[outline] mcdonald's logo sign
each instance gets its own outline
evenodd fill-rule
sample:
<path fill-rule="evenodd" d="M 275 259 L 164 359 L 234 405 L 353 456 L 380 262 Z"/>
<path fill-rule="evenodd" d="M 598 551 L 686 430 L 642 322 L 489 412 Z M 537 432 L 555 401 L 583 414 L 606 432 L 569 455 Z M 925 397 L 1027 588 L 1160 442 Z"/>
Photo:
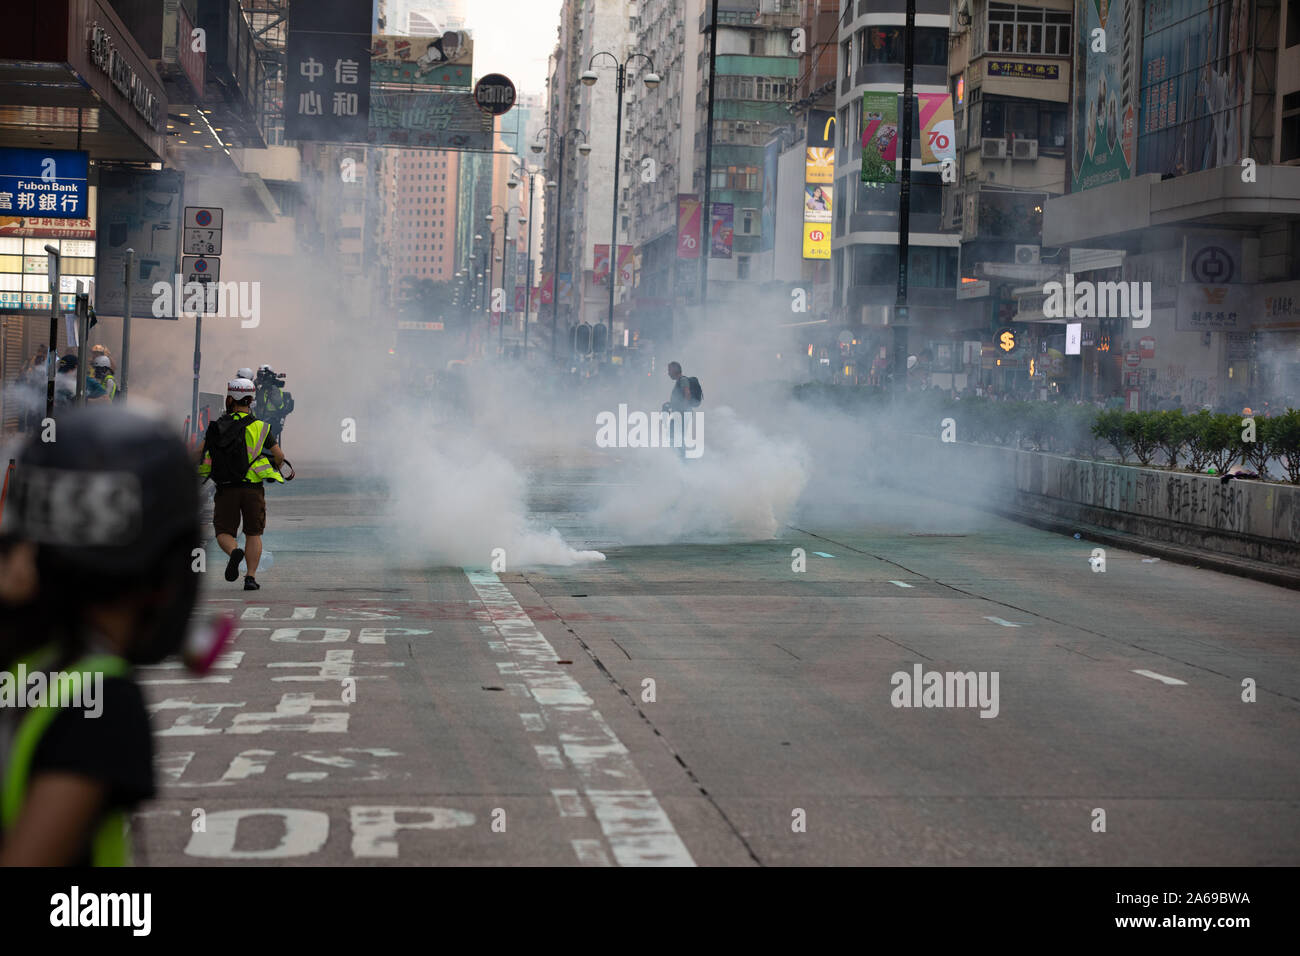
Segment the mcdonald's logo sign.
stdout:
<path fill-rule="evenodd" d="M 836 125 L 835 114 L 829 111 L 811 110 L 808 115 L 807 137 L 806 146 L 812 148 L 830 148 L 834 146 L 834 133 Z"/>

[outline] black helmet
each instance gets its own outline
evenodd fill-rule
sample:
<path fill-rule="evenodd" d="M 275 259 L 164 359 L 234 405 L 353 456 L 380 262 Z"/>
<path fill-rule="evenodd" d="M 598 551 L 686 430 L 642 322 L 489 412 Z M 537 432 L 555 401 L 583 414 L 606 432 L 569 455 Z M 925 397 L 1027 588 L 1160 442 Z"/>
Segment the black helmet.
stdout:
<path fill-rule="evenodd" d="M 198 576 L 191 571 L 192 551 L 200 545 L 199 499 L 195 472 L 182 440 L 165 423 L 113 405 L 76 410 L 59 418 L 54 442 L 31 441 L 19 452 L 4 516 L 4 533 L 35 542 L 42 592 L 65 594 L 68 604 L 101 602 L 135 593 L 165 593 L 165 604 L 159 604 L 129 656 L 141 663 L 159 660 L 178 648 L 197 596 Z"/>
<path fill-rule="evenodd" d="M 78 354 L 74 352 L 69 352 L 62 356 L 59 363 L 59 371 L 66 371 L 78 368 L 79 363 Z"/>

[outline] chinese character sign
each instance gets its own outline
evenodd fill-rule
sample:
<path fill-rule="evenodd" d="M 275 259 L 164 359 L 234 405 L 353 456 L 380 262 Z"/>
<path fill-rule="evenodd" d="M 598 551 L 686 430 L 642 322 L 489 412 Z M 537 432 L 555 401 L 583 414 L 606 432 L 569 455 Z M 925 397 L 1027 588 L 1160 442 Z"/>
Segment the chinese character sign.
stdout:
<path fill-rule="evenodd" d="M 87 219 L 88 177 L 88 153 L 75 151 L 0 148 L 0 215 L 62 219 Z"/>
<path fill-rule="evenodd" d="M 477 108 L 471 94 L 451 91 L 375 89 L 372 96 L 367 140 L 370 144 L 438 148 L 453 148 L 483 150 L 492 150 L 493 117 Z"/>
<path fill-rule="evenodd" d="M 337 0 L 328 5 L 294 0 L 290 15 L 287 52 L 284 109 L 286 135 L 288 139 L 339 142 L 363 142 L 367 140 L 371 74 L 370 51 L 371 3 L 367 0 Z"/>

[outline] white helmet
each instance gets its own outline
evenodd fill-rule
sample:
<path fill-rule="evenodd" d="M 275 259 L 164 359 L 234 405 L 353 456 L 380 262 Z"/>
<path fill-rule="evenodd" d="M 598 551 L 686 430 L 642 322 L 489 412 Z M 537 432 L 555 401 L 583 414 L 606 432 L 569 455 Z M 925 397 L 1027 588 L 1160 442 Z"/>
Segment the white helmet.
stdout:
<path fill-rule="evenodd" d="M 265 365 L 260 366 L 258 370 L 260 372 L 272 372 L 273 370 L 272 366 L 268 364 L 263 364 Z"/>
<path fill-rule="evenodd" d="M 93 367 L 100 368 L 111 368 L 111 360 L 107 355 L 101 354 L 94 357 L 92 363 Z"/>
<path fill-rule="evenodd" d="M 236 375 L 237 378 L 251 380 L 255 377 L 252 368 L 238 368 Z"/>
<path fill-rule="evenodd" d="M 246 378 L 240 377 L 229 381 L 227 387 L 227 397 L 231 398 L 237 401 L 255 396 L 256 392 L 256 385 L 250 380 Z"/>

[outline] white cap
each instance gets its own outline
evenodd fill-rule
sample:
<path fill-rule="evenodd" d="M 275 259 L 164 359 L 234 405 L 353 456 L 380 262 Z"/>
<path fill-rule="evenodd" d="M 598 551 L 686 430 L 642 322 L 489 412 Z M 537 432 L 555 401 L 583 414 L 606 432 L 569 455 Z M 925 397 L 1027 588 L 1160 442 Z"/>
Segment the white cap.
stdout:
<path fill-rule="evenodd" d="M 249 397 L 253 397 L 256 393 L 256 386 L 253 381 L 243 377 L 239 377 L 229 381 L 227 387 L 227 397 L 233 398 L 237 401 Z"/>
<path fill-rule="evenodd" d="M 94 367 L 101 368 L 106 367 L 111 369 L 111 360 L 107 355 L 99 354 L 93 359 L 92 364 Z"/>
<path fill-rule="evenodd" d="M 237 370 L 236 378 L 252 380 L 254 378 L 254 374 L 252 368 L 241 368 Z"/>

